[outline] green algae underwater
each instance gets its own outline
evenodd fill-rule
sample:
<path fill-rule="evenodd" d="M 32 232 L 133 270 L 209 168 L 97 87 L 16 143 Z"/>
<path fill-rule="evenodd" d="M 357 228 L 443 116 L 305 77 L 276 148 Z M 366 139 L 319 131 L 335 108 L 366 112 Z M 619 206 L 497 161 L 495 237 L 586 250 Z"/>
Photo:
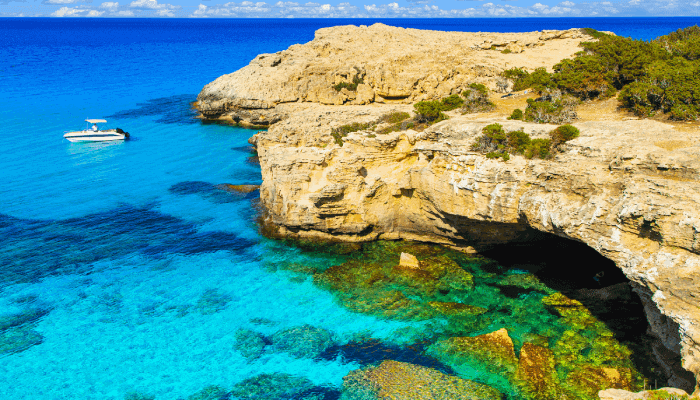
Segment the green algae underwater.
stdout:
<path fill-rule="evenodd" d="M 351 311 L 389 320 L 416 322 L 399 332 L 406 347 L 417 349 L 435 366 L 440 364 L 442 372 L 495 389 L 508 400 L 597 399 L 598 391 L 609 388 L 637 391 L 644 389 L 645 376 L 633 362 L 633 343 L 620 343 L 612 331 L 580 303 L 545 285 L 533 274 L 523 270 L 507 268 L 488 258 L 467 254 L 438 245 L 399 241 L 378 241 L 366 243 L 321 243 L 309 241 L 284 240 L 308 254 L 308 262 L 268 265 L 270 269 L 291 271 L 298 280 L 312 279 L 315 285 L 332 293 L 337 302 Z M 342 399 L 377 399 L 379 388 L 357 394 L 347 385 L 352 379 L 346 378 Z M 399 265 L 400 253 L 408 253 L 417 257 L 421 267 L 413 268 Z M 390 393 L 384 388 L 382 394 L 396 399 L 411 398 Z M 499 398 L 469 394 L 479 398 Z M 371 371 L 377 366 L 362 368 Z M 430 384 L 440 385 L 441 379 Z M 451 398 L 456 398 L 452 387 Z"/>

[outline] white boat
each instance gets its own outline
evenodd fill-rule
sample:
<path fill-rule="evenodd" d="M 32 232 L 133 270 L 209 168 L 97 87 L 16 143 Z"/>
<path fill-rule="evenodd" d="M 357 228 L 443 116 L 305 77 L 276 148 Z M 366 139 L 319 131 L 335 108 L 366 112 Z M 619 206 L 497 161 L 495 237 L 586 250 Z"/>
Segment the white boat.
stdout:
<path fill-rule="evenodd" d="M 65 133 L 63 137 L 71 142 L 90 141 L 112 141 L 125 140 L 129 138 L 129 134 L 118 128 L 114 129 L 98 130 L 97 124 L 102 123 L 106 123 L 107 121 L 103 119 L 86 119 L 87 127 L 85 130 Z M 91 123 L 93 127 L 89 127 Z"/>

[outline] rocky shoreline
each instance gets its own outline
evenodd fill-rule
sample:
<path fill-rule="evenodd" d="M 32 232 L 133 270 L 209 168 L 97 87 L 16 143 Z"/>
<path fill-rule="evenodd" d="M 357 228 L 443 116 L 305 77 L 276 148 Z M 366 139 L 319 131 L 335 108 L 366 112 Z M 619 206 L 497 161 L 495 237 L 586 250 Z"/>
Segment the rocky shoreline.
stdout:
<path fill-rule="evenodd" d="M 246 67 L 206 85 L 196 102 L 202 118 L 230 120 L 245 126 L 270 126 L 250 139 L 259 156 L 263 179 L 260 194 L 266 224 L 282 237 L 317 238 L 356 242 L 380 239 L 407 239 L 480 250 L 499 243 L 528 240 L 534 230 L 584 243 L 612 261 L 625 273 L 644 303 L 651 333 L 661 341 L 663 350 L 682 355 L 683 368 L 700 377 L 700 303 L 698 295 L 700 275 L 700 131 L 649 120 L 582 120 L 573 124 L 582 131 L 580 137 L 561 145 L 553 159 L 539 160 L 515 156 L 506 162 L 471 151 L 471 146 L 487 124 L 500 123 L 507 131 L 521 128 L 533 138 L 542 137 L 557 126 L 506 120 L 497 113 L 478 115 L 450 114 L 450 118 L 419 132 L 410 129 L 382 134 L 368 129 L 350 133 L 339 142 L 331 134 L 333 129 L 346 124 L 375 122 L 391 112 L 412 112 L 411 103 L 461 92 L 470 83 L 481 83 L 493 89 L 509 90 L 498 78 L 499 72 L 509 67 L 547 68 L 578 51 L 578 42 L 591 39 L 580 29 L 512 34 L 430 32 L 375 25 L 368 27 L 337 27 L 318 30 L 314 41 L 271 55 L 260 55 Z M 700 393 L 695 383 L 671 372 L 671 385 Z"/>

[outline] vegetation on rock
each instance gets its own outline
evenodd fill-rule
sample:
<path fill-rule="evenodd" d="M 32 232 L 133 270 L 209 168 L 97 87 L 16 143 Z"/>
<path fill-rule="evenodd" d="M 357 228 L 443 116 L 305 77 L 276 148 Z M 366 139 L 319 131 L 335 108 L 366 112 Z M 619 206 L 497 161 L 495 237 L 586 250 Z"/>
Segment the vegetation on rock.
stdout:
<path fill-rule="evenodd" d="M 527 107 L 523 114 L 523 121 L 542 123 L 569 123 L 576 118 L 575 106 L 579 101 L 572 96 L 568 95 L 560 96 L 558 92 L 553 95 L 546 96 L 536 99 L 527 99 Z"/>
<path fill-rule="evenodd" d="M 514 109 L 511 115 L 511 116 L 508 117 L 509 120 L 523 120 L 523 111 L 520 109 Z"/>
<path fill-rule="evenodd" d="M 489 90 L 482 84 L 472 83 L 466 90 L 461 93 L 464 98 L 464 104 L 461 110 L 464 113 L 469 113 L 490 111 L 495 108 L 495 104 L 489 100 Z"/>
<path fill-rule="evenodd" d="M 345 82 L 341 82 L 333 86 L 333 89 L 339 92 L 344 88 L 350 91 L 356 91 L 359 84 L 363 84 L 364 80 L 361 78 L 357 76 L 353 77 L 353 78 L 351 83 Z"/>
<path fill-rule="evenodd" d="M 650 117 L 661 111 L 672 120 L 697 120 L 700 114 L 700 27 L 694 25 L 648 42 L 610 35 L 590 29 L 585 30 L 598 41 L 581 43 L 582 50 L 572 59 L 566 59 L 554 66 L 554 73 L 548 73 L 543 67 L 530 72 L 519 67 L 503 71 L 502 76 L 514 82 L 513 90 L 533 89 L 541 93 L 560 91 L 581 100 L 611 97 L 618 91 L 623 106 L 639 116 Z M 528 102 L 528 109 L 525 113 L 526 120 L 562 123 L 571 119 L 546 120 L 541 117 L 550 113 L 560 114 L 557 110 L 565 101 L 563 96 L 561 101 Z"/>
<path fill-rule="evenodd" d="M 514 131 L 506 132 L 501 124 L 495 123 L 483 127 L 482 134 L 472 146 L 472 150 L 485 153 L 487 158 L 501 158 L 505 161 L 509 160 L 511 154 L 520 154 L 529 159 L 534 158 L 546 159 L 550 157 L 552 152 L 561 144 L 573 139 L 579 136 L 579 131 L 576 127 L 569 125 L 563 125 L 550 132 L 551 139 L 533 139 L 526 133 L 522 129 Z"/>

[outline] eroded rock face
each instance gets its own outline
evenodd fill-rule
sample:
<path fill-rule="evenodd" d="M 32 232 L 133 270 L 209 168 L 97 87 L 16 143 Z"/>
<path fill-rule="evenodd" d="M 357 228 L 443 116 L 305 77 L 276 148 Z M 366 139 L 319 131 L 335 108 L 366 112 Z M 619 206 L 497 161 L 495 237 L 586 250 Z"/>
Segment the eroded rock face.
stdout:
<path fill-rule="evenodd" d="M 681 131 L 663 123 L 651 121 L 615 121 L 578 123 L 582 136 L 564 145 L 552 160 L 527 160 L 517 155 L 504 163 L 471 151 L 471 145 L 488 123 L 499 122 L 508 130 L 522 129 L 534 138 L 545 138 L 555 126 L 454 116 L 422 132 L 408 131 L 380 134 L 358 131 L 341 138 L 332 138 L 331 129 L 353 122 L 374 122 L 391 111 L 412 111 L 410 103 L 460 92 L 469 83 L 480 82 L 494 89 L 498 72 L 510 67 L 549 67 L 578 51 L 578 43 L 589 38 L 578 30 L 510 34 L 428 32 L 377 25 L 369 27 L 344 26 L 319 30 L 313 42 L 277 53 L 259 55 L 251 64 L 206 86 L 198 97 L 198 108 L 205 118 L 227 117 L 244 124 L 273 126 L 250 139 L 258 151 L 263 180 L 260 192 L 266 222 L 282 236 L 368 241 L 378 239 L 412 239 L 459 246 L 480 246 L 526 239 L 532 228 L 584 243 L 613 261 L 639 287 L 653 331 L 667 351 L 681 351 L 684 368 L 700 376 L 700 273 L 700 133 L 695 130 Z M 332 89 L 333 84 L 358 82 L 356 91 Z"/>
<path fill-rule="evenodd" d="M 327 105 L 358 104 L 397 102 L 407 103 L 427 99 L 439 98 L 463 91 L 470 83 L 479 82 L 495 89 L 498 74 L 505 69 L 516 66 L 530 68 L 549 67 L 579 51 L 578 43 L 592 38 L 579 30 L 514 33 L 474 33 L 430 31 L 392 27 L 381 24 L 369 26 L 341 26 L 317 30 L 314 41 L 302 45 L 298 44 L 278 53 L 259 55 L 247 66 L 231 74 L 225 75 L 204 87 L 197 100 L 197 108 L 205 118 L 229 118 L 244 125 L 266 126 L 281 120 L 287 115 L 282 103 L 309 102 Z M 355 90 L 334 90 L 333 85 L 357 83 Z M 506 49 L 510 50 L 509 54 L 500 53 Z"/>
<path fill-rule="evenodd" d="M 331 128 L 350 121 L 366 122 L 402 106 L 385 106 L 305 109 L 251 139 L 258 149 L 262 171 L 261 201 L 270 223 L 278 227 L 281 235 L 363 241 L 378 239 L 413 239 L 454 245 L 498 243 L 521 239 L 528 227 L 583 242 L 615 262 L 630 279 L 645 289 L 652 304 L 673 323 L 648 314 L 652 325 L 669 350 L 680 350 L 685 369 L 700 374 L 700 311 L 697 290 L 700 280 L 700 158 L 700 134 L 690 131 L 682 132 L 657 121 L 588 122 L 577 124 L 582 136 L 567 143 L 552 160 L 528 160 L 516 155 L 507 162 L 488 159 L 469 150 L 485 125 L 499 121 L 508 131 L 522 128 L 533 137 L 543 137 L 556 126 L 490 120 L 476 121 L 456 116 L 419 133 L 411 130 L 380 135 L 369 132 L 350 133 L 339 147 L 330 136 Z M 669 141 L 684 146 L 664 146 Z M 675 345 L 667 336 L 679 338 Z"/>

